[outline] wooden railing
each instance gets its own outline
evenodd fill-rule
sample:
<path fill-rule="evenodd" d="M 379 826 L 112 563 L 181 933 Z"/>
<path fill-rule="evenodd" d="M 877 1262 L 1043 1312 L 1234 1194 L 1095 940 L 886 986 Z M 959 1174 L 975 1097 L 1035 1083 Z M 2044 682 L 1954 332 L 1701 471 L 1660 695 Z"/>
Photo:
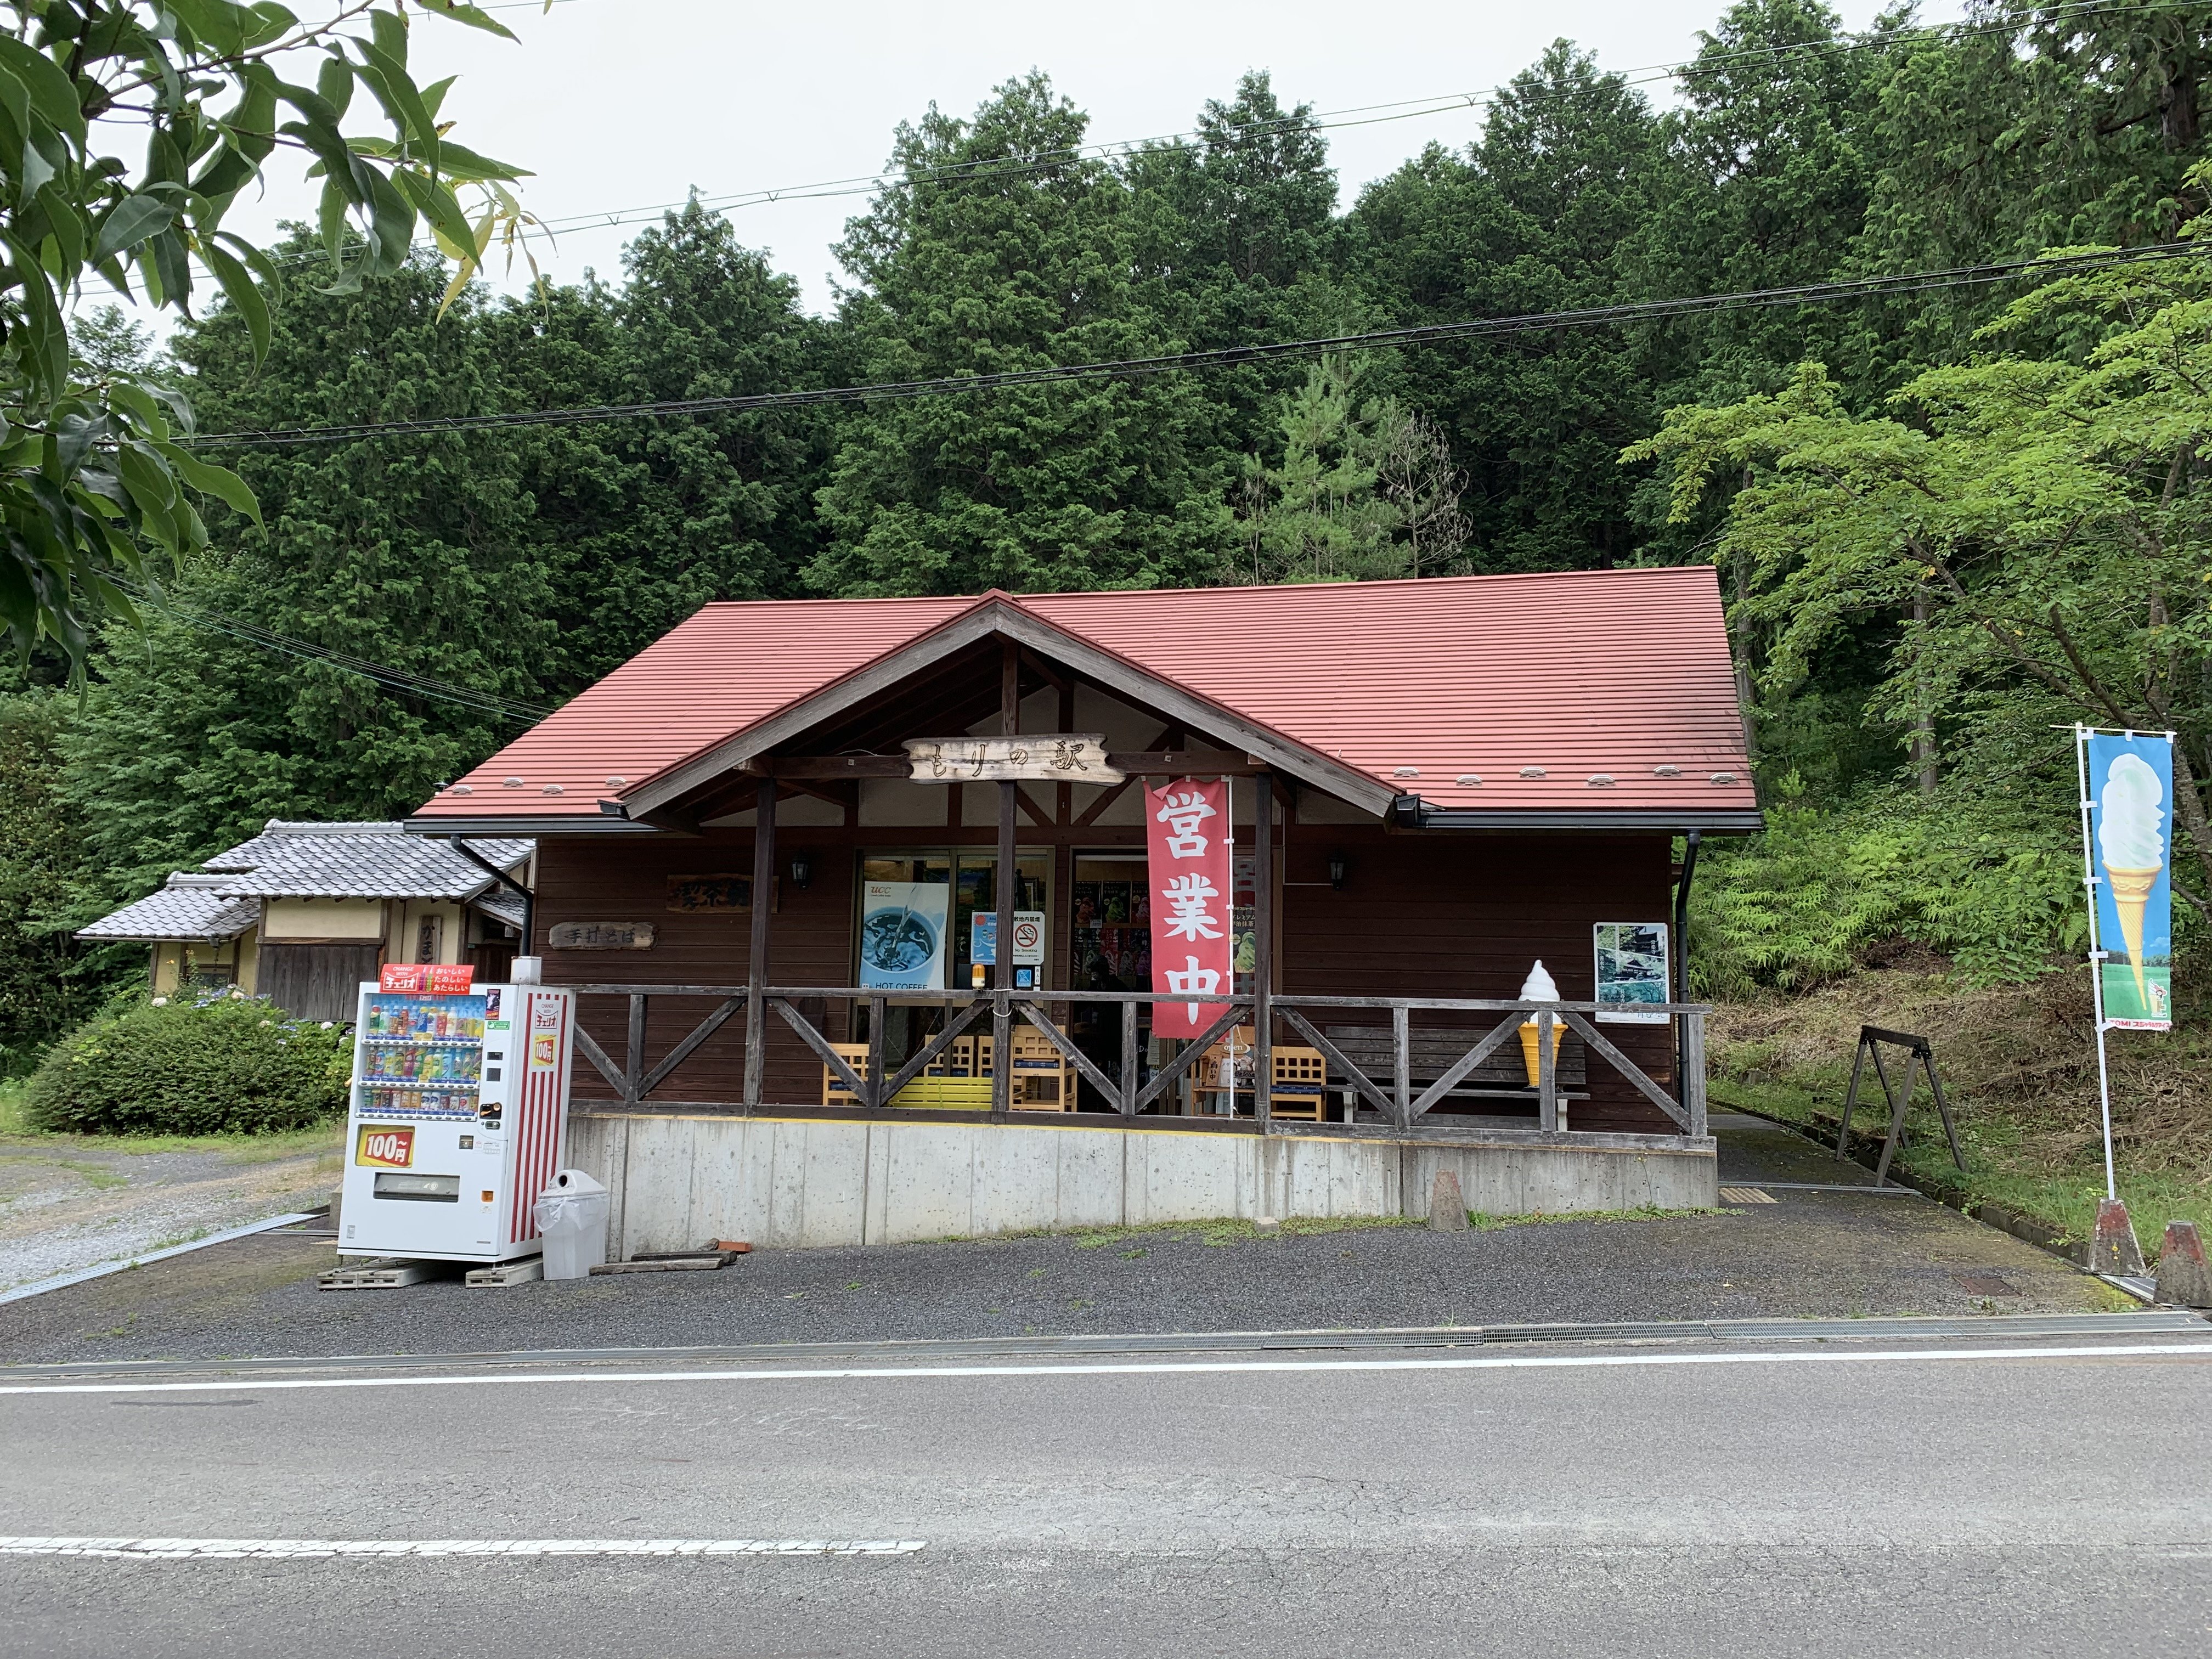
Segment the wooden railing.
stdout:
<path fill-rule="evenodd" d="M 1666 1015 L 1679 1029 L 1678 1092 L 1671 1095 L 1596 1029 L 1596 1003 L 1278 994 L 1267 997 L 1057 990 L 890 993 L 872 988 L 767 987 L 611 983 L 568 986 L 579 996 L 627 999 L 627 1041 L 621 1065 L 579 1023 L 576 1047 L 629 1109 L 638 1109 L 720 1029 L 742 1011 L 749 1015 L 744 1111 L 763 1107 L 764 1021 L 769 1012 L 781 1018 L 866 1112 L 890 1112 L 890 1102 L 988 1014 L 997 1055 L 1010 1055 L 1015 1024 L 1032 1025 L 1121 1115 L 1133 1116 L 1166 1095 L 1219 1038 L 1239 1024 L 1255 1025 L 1255 1081 L 1269 1078 L 1273 1023 L 1278 1019 L 1328 1059 L 1333 1090 L 1342 1089 L 1392 1127 L 1412 1133 L 1424 1115 L 1451 1097 L 1530 1021 L 1536 1026 L 1537 1082 L 1532 1091 L 1490 1091 L 1534 1099 L 1540 1129 L 1559 1130 L 1562 1090 L 1554 1032 L 1563 1025 L 1689 1136 L 1706 1134 L 1704 1005 L 1640 1005 L 1638 1012 Z M 1146 1079 L 1139 1063 L 1139 1007 L 1147 1003 L 1220 1006 L 1218 1017 Z M 1119 1078 L 1110 1077 L 1051 1019 L 1048 1009 L 1075 1003 L 1119 1006 Z M 827 999 L 869 1007 L 870 1051 L 863 1076 L 797 1005 Z M 1346 1035 L 1307 1017 L 1353 1011 L 1389 1013 L 1390 1076 L 1380 1079 L 1346 1050 Z M 717 1006 L 656 1064 L 646 1061 L 647 1005 L 653 997 L 715 1000 Z M 896 1071 L 886 1073 L 883 1047 L 886 1010 L 892 1006 L 943 1007 L 944 1027 Z M 1413 1016 L 1449 1014 L 1453 1024 L 1425 1032 L 1420 1052 L 1470 1036 L 1464 1015 L 1503 1015 L 1415 1091 Z M 1010 1116 L 1013 1066 L 994 1066 L 991 1115 Z M 1270 1123 L 1268 1089 L 1255 1089 L 1255 1115 L 1262 1132 Z"/>

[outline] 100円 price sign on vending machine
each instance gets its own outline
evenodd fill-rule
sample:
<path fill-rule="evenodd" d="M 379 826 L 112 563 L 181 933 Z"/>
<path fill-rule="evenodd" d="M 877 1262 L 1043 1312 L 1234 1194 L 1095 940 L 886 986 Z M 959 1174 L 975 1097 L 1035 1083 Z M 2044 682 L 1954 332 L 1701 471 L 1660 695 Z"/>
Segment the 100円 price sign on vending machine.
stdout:
<path fill-rule="evenodd" d="M 574 993 L 536 985 L 473 984 L 471 969 L 393 966 L 359 990 L 341 1212 L 340 1254 L 495 1263 L 537 1254 L 540 1244 L 532 1207 L 563 1158 L 574 1012 Z"/>

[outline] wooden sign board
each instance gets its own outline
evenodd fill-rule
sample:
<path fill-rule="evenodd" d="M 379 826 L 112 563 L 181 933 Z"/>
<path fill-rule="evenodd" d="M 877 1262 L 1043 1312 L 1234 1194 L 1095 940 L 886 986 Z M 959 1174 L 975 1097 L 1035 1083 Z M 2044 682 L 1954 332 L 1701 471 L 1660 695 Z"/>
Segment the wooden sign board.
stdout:
<path fill-rule="evenodd" d="M 958 781 L 1034 781 L 1112 785 L 1123 782 L 1125 775 L 1108 765 L 1102 733 L 1061 733 L 1009 737 L 912 739 L 903 743 L 910 761 L 910 781 L 923 783 L 948 783 Z"/>
<path fill-rule="evenodd" d="M 547 946 L 552 950 L 649 950 L 656 940 L 654 925 L 646 922 L 562 922 L 553 925 L 548 932 Z"/>
<path fill-rule="evenodd" d="M 719 912 L 750 913 L 752 907 L 752 881 L 750 874 L 710 873 L 672 875 L 666 878 L 666 909 L 672 913 Z M 770 897 L 771 911 L 780 911 L 781 878 L 772 884 Z"/>

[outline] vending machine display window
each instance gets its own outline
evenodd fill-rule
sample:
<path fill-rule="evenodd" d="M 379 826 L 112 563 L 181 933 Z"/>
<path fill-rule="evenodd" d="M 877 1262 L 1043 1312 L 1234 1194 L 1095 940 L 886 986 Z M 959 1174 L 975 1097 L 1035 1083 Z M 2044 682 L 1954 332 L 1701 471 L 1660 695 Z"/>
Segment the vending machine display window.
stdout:
<path fill-rule="evenodd" d="M 359 1031 L 359 1067 L 356 1084 L 357 1109 L 365 1115 L 473 1119 L 478 1115 L 486 1020 L 487 997 L 375 993 L 368 995 Z"/>

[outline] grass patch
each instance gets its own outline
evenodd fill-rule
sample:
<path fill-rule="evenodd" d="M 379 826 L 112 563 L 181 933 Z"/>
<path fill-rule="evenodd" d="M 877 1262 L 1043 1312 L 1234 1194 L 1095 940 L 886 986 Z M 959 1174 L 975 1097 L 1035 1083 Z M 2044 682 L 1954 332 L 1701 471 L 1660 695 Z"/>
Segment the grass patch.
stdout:
<path fill-rule="evenodd" d="M 1489 1231 L 1519 1226 L 1581 1223 L 1617 1223 L 1644 1222 L 1692 1216 L 1711 1216 L 1739 1213 L 1728 1209 L 1699 1207 L 1669 1208 L 1650 1206 L 1617 1211 L 1549 1212 L 1501 1215 L 1469 1212 L 1469 1224 L 1474 1231 Z"/>
<path fill-rule="evenodd" d="M 1063 1238 L 1071 1240 L 1075 1248 L 1087 1249 L 1141 1240 L 1171 1242 L 1194 1241 L 1212 1246 L 1273 1238 L 1423 1225 L 1423 1220 L 1397 1216 L 1368 1216 L 1322 1218 L 1285 1218 L 1264 1230 L 1251 1221 L 1231 1218 L 1099 1228 L 1023 1230 L 977 1237 L 946 1235 L 933 1242 L 988 1246 L 1026 1239 Z M 1121 1252 L 1127 1259 L 1136 1259 L 1146 1253 L 1140 1248 Z"/>
<path fill-rule="evenodd" d="M 198 1136 L 170 1135 L 107 1136 L 44 1133 L 21 1127 L 20 1115 L 11 1119 L 7 1109 L 8 1095 L 0 1091 L 0 1141 L 13 1142 L 24 1150 L 96 1150 L 133 1156 L 178 1153 L 219 1152 L 229 1164 L 251 1164 L 280 1161 L 320 1152 L 334 1164 L 343 1159 L 344 1121 L 337 1118 L 302 1128 L 263 1133 L 234 1132 Z"/>
<path fill-rule="evenodd" d="M 1226 1218 L 1195 1222 L 1163 1223 L 1123 1227 L 1082 1230 L 1071 1235 L 1075 1248 L 1089 1249 L 1146 1238 L 1165 1242 L 1195 1242 L 1214 1247 L 1289 1237 L 1311 1236 L 1425 1224 L 1414 1218 L 1395 1216 L 1330 1218 L 1287 1218 L 1264 1230 L 1250 1220 Z"/>
<path fill-rule="evenodd" d="M 0 1138 L 27 1135 L 31 1133 L 27 1115 L 27 1079 L 0 1079 Z"/>
<path fill-rule="evenodd" d="M 128 1184 L 128 1177 L 105 1165 L 80 1160 L 29 1154 L 0 1154 L 0 1164 L 21 1164 L 68 1170 L 77 1175 L 95 1189 L 106 1190 Z"/>
<path fill-rule="evenodd" d="M 1972 988 L 1942 973 L 1869 969 L 1807 997 L 1726 1006 L 1715 1024 L 1713 1104 L 1741 1107 L 1807 1128 L 1832 1144 L 1839 1123 L 1858 1024 L 1871 1024 L 1929 1036 L 1959 1130 L 1966 1173 L 1954 1167 L 1923 1079 L 1905 1119 L 1907 1141 L 1893 1164 L 1919 1184 L 2033 1218 L 2074 1241 L 2087 1237 L 2105 1189 L 2092 1022 L 2081 974 L 2055 975 L 2029 986 Z M 2116 1180 L 2148 1255 L 2154 1255 L 2167 1220 L 2212 1224 L 2212 1046 L 2200 1006 L 2184 1010 L 2184 1024 L 2172 1034 L 2112 1033 Z M 1887 1127 L 1887 1109 L 1869 1067 L 1853 1121 L 1854 1144 L 1878 1143 Z"/>

